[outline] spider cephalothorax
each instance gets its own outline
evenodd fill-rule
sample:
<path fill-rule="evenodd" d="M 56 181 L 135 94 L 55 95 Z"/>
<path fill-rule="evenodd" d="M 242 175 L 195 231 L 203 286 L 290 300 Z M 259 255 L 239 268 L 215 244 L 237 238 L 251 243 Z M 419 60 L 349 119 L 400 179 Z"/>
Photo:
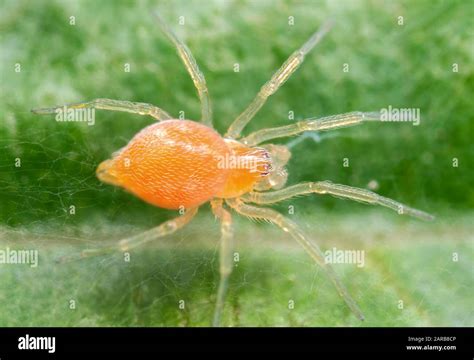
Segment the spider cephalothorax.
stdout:
<path fill-rule="evenodd" d="M 376 112 L 353 112 L 316 119 L 311 118 L 285 126 L 259 130 L 241 139 L 241 132 L 267 100 L 291 75 L 302 63 L 306 54 L 316 45 L 329 28 L 328 23 L 317 32 L 279 68 L 268 82 L 264 84 L 251 104 L 237 117 L 223 138 L 212 127 L 212 112 L 206 82 L 190 51 L 158 17 L 159 23 L 165 33 L 178 49 L 178 53 L 191 76 L 200 97 L 203 124 L 187 120 L 177 120 L 160 108 L 149 104 L 105 99 L 67 105 L 71 109 L 92 108 L 119 111 L 151 116 L 159 122 L 149 126 L 141 131 L 122 149 L 98 166 L 97 175 L 102 181 L 122 187 L 149 203 L 166 209 L 180 209 L 180 215 L 142 234 L 121 240 L 117 248 L 121 250 L 128 250 L 141 244 L 170 234 L 190 222 L 200 205 L 210 201 L 213 213 L 221 220 L 220 279 L 213 324 L 219 325 L 229 276 L 232 270 L 233 242 L 232 216 L 225 205 L 242 215 L 252 218 L 263 219 L 276 225 L 293 237 L 322 268 L 329 277 L 348 306 L 359 319 L 363 319 L 362 312 L 347 291 L 315 242 L 300 229 L 296 223 L 270 208 L 259 207 L 259 205 L 275 203 L 295 196 L 313 193 L 326 194 L 391 208 L 401 214 L 406 214 L 424 219 L 432 219 L 431 215 L 366 190 L 324 181 L 302 183 L 283 188 L 287 179 L 286 165 L 291 155 L 289 149 L 283 145 L 261 144 L 269 140 L 300 134 L 306 131 L 321 131 L 345 127 L 369 121 L 381 121 L 381 115 Z M 64 107 L 58 107 L 32 110 L 40 114 L 51 114 Z M 102 254 L 104 249 L 82 251 L 79 257 Z"/>

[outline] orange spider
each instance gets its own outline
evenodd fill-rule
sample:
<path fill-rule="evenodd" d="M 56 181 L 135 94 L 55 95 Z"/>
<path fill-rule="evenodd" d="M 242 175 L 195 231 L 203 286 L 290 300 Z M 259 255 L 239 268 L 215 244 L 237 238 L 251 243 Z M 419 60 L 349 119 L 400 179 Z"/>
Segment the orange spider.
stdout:
<path fill-rule="evenodd" d="M 144 128 L 125 147 L 114 154 L 112 158 L 101 163 L 97 169 L 97 177 L 104 182 L 122 187 L 147 202 L 158 207 L 174 210 L 180 209 L 181 215 L 137 236 L 121 240 L 115 249 L 126 250 L 172 233 L 189 223 L 201 205 L 210 201 L 212 210 L 221 223 L 220 266 L 220 280 L 214 316 L 213 325 L 218 326 L 223 308 L 228 279 L 232 269 L 233 239 L 232 218 L 224 203 L 238 213 L 248 217 L 267 220 L 291 235 L 325 271 L 352 312 L 360 319 L 364 318 L 359 308 L 324 257 L 318 245 L 293 222 L 274 210 L 249 204 L 271 204 L 299 195 L 313 193 L 326 194 L 384 206 L 405 214 L 429 220 L 433 216 L 366 190 L 332 183 L 328 181 L 303 183 L 283 188 L 287 178 L 286 165 L 291 155 L 288 147 L 272 144 L 258 145 L 268 140 L 299 134 L 306 131 L 322 131 L 359 124 L 363 122 L 380 120 L 380 113 L 355 112 L 315 119 L 307 119 L 287 126 L 263 129 L 240 139 L 241 131 L 265 103 L 303 62 L 305 56 L 319 41 L 329 29 L 329 22 L 313 34 L 307 42 L 290 56 L 287 60 L 261 88 L 254 100 L 233 122 L 223 138 L 212 127 L 212 113 L 208 91 L 205 79 L 189 49 L 182 43 L 165 23 L 157 16 L 161 28 L 176 47 L 179 55 L 191 77 L 198 92 L 201 103 L 202 124 L 192 121 L 174 119 L 163 110 L 150 104 L 104 99 L 66 105 L 70 109 L 89 108 L 122 111 L 151 116 L 159 122 Z M 80 258 L 100 254 L 111 249 L 102 248 L 82 251 Z M 52 114 L 64 106 L 58 106 L 53 108 L 31 110 L 38 114 Z"/>

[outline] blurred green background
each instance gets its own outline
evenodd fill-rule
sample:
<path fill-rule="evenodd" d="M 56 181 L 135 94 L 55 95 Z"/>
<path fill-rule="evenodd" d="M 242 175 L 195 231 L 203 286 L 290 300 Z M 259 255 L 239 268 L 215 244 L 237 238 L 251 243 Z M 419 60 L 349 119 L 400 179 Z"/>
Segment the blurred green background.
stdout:
<path fill-rule="evenodd" d="M 335 266 L 368 318 L 363 324 L 355 320 L 324 275 L 292 240 L 272 226 L 235 218 L 236 238 L 240 261 L 235 264 L 223 324 L 238 326 L 473 326 L 473 244 L 474 166 L 473 125 L 474 51 L 473 36 L 474 3 L 470 1 L 116 1 L 24 1 L 0 0 L 1 63 L 0 68 L 0 247 L 39 249 L 41 265 L 33 269 L 25 265 L 0 265 L 0 326 L 46 325 L 202 326 L 210 323 L 218 280 L 217 256 L 219 229 L 206 204 L 190 227 L 166 239 L 134 251 L 128 264 L 119 253 L 62 266 L 53 263 L 57 256 L 106 243 L 146 230 L 177 214 L 152 207 L 119 189 L 98 182 L 94 168 L 132 138 L 140 129 L 153 122 L 148 118 L 124 113 L 96 111 L 96 124 L 56 122 L 53 116 L 34 116 L 29 109 L 94 99 L 100 97 L 154 103 L 177 117 L 182 110 L 190 120 L 200 118 L 199 102 L 193 84 L 171 44 L 159 30 L 150 12 L 156 8 L 192 51 L 206 77 L 214 107 L 215 128 L 222 134 L 281 63 L 330 17 L 336 24 L 296 73 L 267 103 L 244 131 L 289 124 L 288 112 L 293 110 L 296 120 L 357 110 L 372 111 L 389 106 L 421 109 L 421 124 L 399 123 L 370 124 L 301 138 L 283 139 L 275 142 L 291 145 L 293 156 L 289 165 L 289 184 L 322 179 L 364 188 L 371 187 L 381 194 L 437 215 L 433 224 L 402 218 L 388 210 L 323 196 L 306 196 L 274 206 L 285 214 L 291 204 L 296 212 L 290 216 L 325 249 L 363 249 L 367 254 L 364 268 L 349 264 Z M 70 300 L 76 300 L 76 309 L 70 310 Z M 185 301 L 185 310 L 178 308 L 180 299 Z M 295 301 L 295 309 L 288 309 L 289 300 Z M 343 158 L 349 159 L 350 167 L 343 167 Z M 183 15 L 186 25 L 177 23 Z"/>

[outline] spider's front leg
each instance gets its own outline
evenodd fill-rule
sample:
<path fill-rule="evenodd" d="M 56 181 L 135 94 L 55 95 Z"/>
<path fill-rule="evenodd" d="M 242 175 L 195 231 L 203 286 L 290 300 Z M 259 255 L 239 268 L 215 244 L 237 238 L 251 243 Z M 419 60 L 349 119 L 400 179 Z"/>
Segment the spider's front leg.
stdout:
<path fill-rule="evenodd" d="M 214 315 L 212 326 L 216 327 L 219 326 L 224 306 L 225 297 L 227 290 L 229 277 L 233 268 L 232 258 L 233 246 L 233 240 L 234 236 L 233 231 L 231 214 L 223 207 L 223 199 L 216 199 L 211 201 L 212 212 L 221 220 L 221 234 L 219 258 L 220 258 L 220 264 L 219 268 L 220 274 L 220 279 Z"/>
<path fill-rule="evenodd" d="M 356 111 L 352 112 L 314 119 L 312 118 L 300 121 L 290 125 L 272 128 L 269 128 L 256 131 L 241 139 L 240 141 L 249 146 L 254 146 L 266 141 L 277 138 L 293 136 L 308 131 L 326 131 L 361 124 L 368 121 L 381 121 L 381 112 L 365 112 Z"/>
<path fill-rule="evenodd" d="M 292 54 L 272 76 L 270 80 L 262 86 L 257 95 L 251 103 L 234 121 L 229 127 L 225 136 L 229 138 L 239 138 L 241 132 L 248 123 L 255 115 L 265 103 L 269 96 L 275 93 L 290 77 L 299 67 L 303 62 L 305 57 L 319 42 L 329 30 L 332 26 L 332 22 L 328 21 L 316 32 L 313 34 L 307 42 Z"/>
<path fill-rule="evenodd" d="M 334 270 L 325 260 L 324 255 L 317 244 L 304 234 L 302 230 L 293 222 L 276 211 L 268 208 L 260 208 L 246 204 L 239 199 L 229 199 L 225 202 L 239 213 L 248 217 L 263 219 L 271 222 L 279 227 L 284 231 L 290 234 L 306 251 L 324 271 L 336 287 L 339 293 L 353 313 L 361 320 L 364 320 L 364 316 L 356 303 L 352 298 Z"/>
<path fill-rule="evenodd" d="M 88 108 L 132 113 L 142 115 L 148 115 L 160 121 L 170 119 L 172 118 L 167 112 L 153 105 L 145 103 L 116 100 L 101 98 L 100 98 L 89 101 L 62 105 L 49 108 L 40 108 L 32 109 L 31 111 L 36 114 L 54 114 L 66 107 L 66 109 L 83 109 Z"/>
<path fill-rule="evenodd" d="M 424 220 L 433 220 L 434 216 L 422 211 L 410 207 L 389 198 L 384 197 L 368 190 L 352 187 L 345 185 L 335 184 L 329 181 L 322 181 L 318 182 L 313 182 L 297 184 L 280 190 L 265 193 L 253 192 L 241 196 L 244 200 L 258 204 L 266 204 L 275 203 L 295 196 L 313 193 L 324 194 L 329 194 L 340 198 L 353 200 L 364 203 L 380 205 L 396 211 L 401 215 L 409 215 Z"/>
<path fill-rule="evenodd" d="M 105 254 L 116 251 L 127 251 L 151 241 L 173 233 L 188 224 L 193 219 L 199 208 L 193 208 L 188 210 L 182 215 L 167 221 L 154 228 L 132 237 L 120 240 L 116 246 L 102 247 L 95 249 L 87 249 L 77 254 L 69 256 L 65 256 L 58 259 L 58 262 L 63 263 L 82 259 L 93 256 L 105 255 Z"/>

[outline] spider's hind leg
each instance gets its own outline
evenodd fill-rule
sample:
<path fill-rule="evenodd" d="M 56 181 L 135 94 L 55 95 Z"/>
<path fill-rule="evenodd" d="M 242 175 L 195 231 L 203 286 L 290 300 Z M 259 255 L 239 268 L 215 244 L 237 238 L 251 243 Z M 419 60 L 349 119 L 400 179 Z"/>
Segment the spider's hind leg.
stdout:
<path fill-rule="evenodd" d="M 73 109 L 99 109 L 103 110 L 127 112 L 142 115 L 148 115 L 158 120 L 166 120 L 172 118 L 167 112 L 153 105 L 145 103 L 116 100 L 101 98 L 100 98 L 89 101 L 62 105 L 49 108 L 38 108 L 30 110 L 34 113 L 42 115 L 47 114 L 54 114 L 66 108 L 66 110 Z"/>
<path fill-rule="evenodd" d="M 193 208 L 188 210 L 182 215 L 167 221 L 154 228 L 134 236 L 120 240 L 117 245 L 106 247 L 102 247 L 94 249 L 86 249 L 79 253 L 69 256 L 65 256 L 58 259 L 57 262 L 62 263 L 83 259 L 88 257 L 104 255 L 116 251 L 127 251 L 146 243 L 173 233 L 188 224 L 193 219 L 197 212 L 198 208 Z"/>

